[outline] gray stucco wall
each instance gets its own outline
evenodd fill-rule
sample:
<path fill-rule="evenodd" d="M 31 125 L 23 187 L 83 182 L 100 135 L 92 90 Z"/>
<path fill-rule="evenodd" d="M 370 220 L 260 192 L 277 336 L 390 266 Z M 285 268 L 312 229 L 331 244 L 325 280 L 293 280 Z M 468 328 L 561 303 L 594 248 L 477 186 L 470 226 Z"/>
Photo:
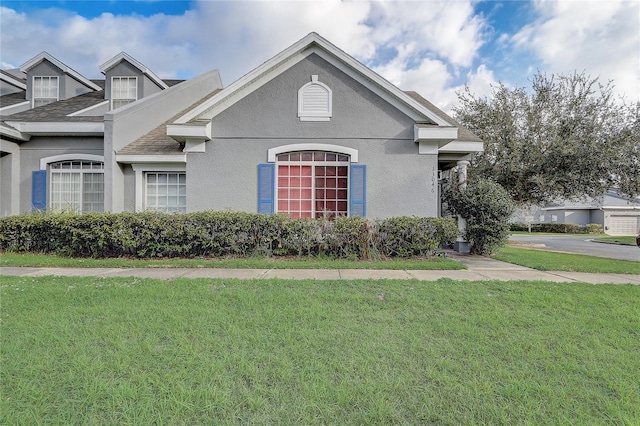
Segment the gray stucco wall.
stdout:
<path fill-rule="evenodd" d="M 128 211 L 131 212 L 135 211 L 135 173 L 130 165 L 121 165 L 123 174 L 124 190 L 124 211 Z"/>
<path fill-rule="evenodd" d="M 121 62 L 108 70 L 105 76 L 105 98 L 110 100 L 111 94 L 111 89 L 112 77 L 137 77 L 137 95 L 138 99 L 142 98 L 161 91 L 161 88 L 147 77 L 137 68 L 126 61 L 121 61 Z"/>
<path fill-rule="evenodd" d="M 437 155 L 418 155 L 418 146 L 413 141 L 413 121 L 371 91 L 316 55 L 312 55 L 255 91 L 214 118 L 212 123 L 213 141 L 207 142 L 206 153 L 189 153 L 187 163 L 188 211 L 228 209 L 257 212 L 257 164 L 267 162 L 267 150 L 278 146 L 302 143 L 316 143 L 338 145 L 359 150 L 359 164 L 367 165 L 367 216 L 380 218 L 400 215 L 437 216 Z M 329 86 L 333 93 L 333 116 L 329 122 L 301 122 L 297 116 L 297 95 L 299 88 L 311 80 L 311 75 L 319 75 L 319 81 Z"/>
<path fill-rule="evenodd" d="M 103 140 L 99 137 L 76 137 L 72 138 L 64 137 L 33 137 L 30 141 L 21 143 L 20 165 L 20 213 L 31 212 L 31 193 L 32 171 L 40 169 L 40 160 L 47 157 L 66 154 L 84 154 L 103 155 Z M 49 195 L 49 191 L 47 191 L 47 200 Z"/>
<path fill-rule="evenodd" d="M 6 216 L 11 214 L 11 176 L 12 168 L 11 166 L 12 154 L 8 154 L 0 157 L 0 216 Z"/>
<path fill-rule="evenodd" d="M 63 71 L 48 61 L 45 60 L 40 63 L 28 71 L 27 76 L 27 86 L 26 99 L 32 100 L 32 94 L 33 76 L 59 76 L 59 100 L 63 100 L 89 92 L 93 90 L 68 75 L 64 74 Z"/>

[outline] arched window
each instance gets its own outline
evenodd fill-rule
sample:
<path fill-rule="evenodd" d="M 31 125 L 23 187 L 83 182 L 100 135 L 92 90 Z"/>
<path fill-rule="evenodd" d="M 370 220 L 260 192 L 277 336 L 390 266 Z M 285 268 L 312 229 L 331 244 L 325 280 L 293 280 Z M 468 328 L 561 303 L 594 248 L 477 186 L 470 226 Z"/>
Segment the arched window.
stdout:
<path fill-rule="evenodd" d="M 82 160 L 67 160 L 49 163 L 50 183 L 50 207 L 52 211 L 69 211 L 78 213 L 99 212 L 104 211 L 104 163 L 100 161 Z"/>
<path fill-rule="evenodd" d="M 298 116 L 301 121 L 329 121 L 332 116 L 332 91 L 328 86 L 318 81 L 318 75 L 312 75 L 312 81 L 301 87 L 298 92 Z"/>
<path fill-rule="evenodd" d="M 318 151 L 303 151 L 277 154 L 276 162 L 277 178 L 276 197 L 276 212 L 288 214 L 291 218 L 319 218 L 324 217 L 331 218 L 349 215 L 349 172 L 350 160 L 348 155 L 339 153 Z"/>

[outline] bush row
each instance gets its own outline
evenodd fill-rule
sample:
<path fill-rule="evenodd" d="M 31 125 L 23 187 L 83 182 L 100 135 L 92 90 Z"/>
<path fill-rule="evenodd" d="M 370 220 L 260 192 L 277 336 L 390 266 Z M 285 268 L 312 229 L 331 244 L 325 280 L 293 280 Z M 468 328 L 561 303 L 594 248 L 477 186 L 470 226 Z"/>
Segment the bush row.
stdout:
<path fill-rule="evenodd" d="M 560 233 L 592 234 L 603 233 L 602 225 L 598 224 L 589 224 L 585 225 L 558 223 L 536 223 L 531 225 L 531 232 Z M 522 231 L 529 232 L 529 224 L 513 223 L 510 225 L 511 231 Z"/>
<path fill-rule="evenodd" d="M 162 257 L 211 257 L 264 255 L 285 256 L 294 255 L 303 256 L 318 255 L 338 258 L 371 259 L 381 256 L 402 257 L 433 255 L 442 246 L 456 239 L 457 228 L 454 220 L 442 218 L 397 217 L 381 220 L 370 220 L 358 217 L 327 219 L 290 219 L 284 216 L 234 212 L 214 212 L 210 211 L 176 215 L 148 212 L 140 213 L 40 214 L 0 217 L 0 250 L 39 253 L 50 253 L 78 257 L 119 257 L 124 256 L 141 258 Z"/>

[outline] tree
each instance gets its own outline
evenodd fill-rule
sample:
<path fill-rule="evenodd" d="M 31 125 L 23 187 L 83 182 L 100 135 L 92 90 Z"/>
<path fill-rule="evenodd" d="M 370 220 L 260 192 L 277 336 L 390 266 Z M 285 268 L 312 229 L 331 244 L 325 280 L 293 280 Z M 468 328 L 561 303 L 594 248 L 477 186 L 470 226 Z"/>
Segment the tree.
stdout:
<path fill-rule="evenodd" d="M 501 83 L 494 89 L 491 98 L 476 97 L 467 89 L 459 95 L 460 104 L 454 111 L 456 118 L 485 142 L 485 151 L 474 158 L 469 169 L 469 178 L 486 177 L 491 178 L 504 187 L 518 205 L 539 204 L 561 199 L 575 199 L 586 196 L 597 197 L 616 183 L 616 173 L 618 182 L 633 180 L 637 183 L 637 145 L 638 123 L 636 114 L 635 129 L 629 126 L 629 119 L 625 118 L 625 105 L 613 99 L 611 82 L 605 85 L 584 74 L 550 75 L 539 73 L 533 77 L 531 94 L 522 87 L 511 88 Z M 621 140 L 636 150 L 635 162 L 622 173 L 619 166 L 622 156 Z M 624 187 L 636 191 L 638 186 L 628 185 Z"/>
<path fill-rule="evenodd" d="M 510 235 L 510 226 L 508 221 L 515 209 L 514 203 L 506 190 L 500 185 L 490 179 L 480 178 L 468 182 L 464 187 L 454 183 L 446 188 L 443 195 L 444 200 L 452 211 L 466 220 L 466 229 L 463 237 L 471 244 L 472 252 L 479 254 L 490 254 L 505 245 Z"/>

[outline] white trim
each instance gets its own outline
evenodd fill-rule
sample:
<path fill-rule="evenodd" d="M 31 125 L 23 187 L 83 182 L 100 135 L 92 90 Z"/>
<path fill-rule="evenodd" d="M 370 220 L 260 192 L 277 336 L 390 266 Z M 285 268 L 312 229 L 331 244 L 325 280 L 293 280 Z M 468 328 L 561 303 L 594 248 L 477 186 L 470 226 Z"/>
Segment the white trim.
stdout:
<path fill-rule="evenodd" d="M 60 77 L 56 75 L 57 76 L 32 75 L 32 80 L 31 101 L 31 105 L 34 109 L 36 107 L 35 104 L 36 99 L 52 99 L 52 98 L 35 97 L 35 83 L 36 79 L 48 78 L 50 82 L 54 77 L 57 82 L 56 85 L 56 96 L 55 101 L 49 103 L 59 102 L 60 98 Z"/>
<path fill-rule="evenodd" d="M 206 122 L 199 122 L 184 124 L 167 124 L 167 135 L 180 142 L 184 142 L 187 138 L 200 138 L 206 140 L 212 140 L 212 133 L 211 129 L 212 127 L 211 120 L 207 120 Z"/>
<path fill-rule="evenodd" d="M 150 164 L 155 163 L 160 164 L 173 163 L 186 164 L 187 158 L 187 154 L 171 155 L 166 155 L 160 154 L 150 155 L 128 154 L 116 154 L 116 162 L 120 163 L 131 164 L 139 163 L 142 164 Z"/>
<path fill-rule="evenodd" d="M 287 152 L 306 151 L 323 151 L 334 152 L 349 155 L 351 163 L 358 163 L 358 150 L 342 146 L 328 144 L 314 143 L 302 143 L 300 144 L 293 144 L 280 146 L 269 149 L 267 153 L 268 157 L 267 161 L 271 163 L 275 163 L 278 154 Z"/>
<path fill-rule="evenodd" d="M 104 135 L 104 122 L 23 122 L 7 120 L 6 123 L 17 129 L 18 131 L 32 135 L 66 135 L 70 134 L 93 135 Z"/>
<path fill-rule="evenodd" d="M 98 155 L 76 153 L 78 154 L 64 154 L 41 158 L 39 164 L 40 170 L 46 170 L 48 164 L 63 161 L 77 160 L 82 161 L 89 161 L 100 162 L 104 163 L 104 156 Z"/>
<path fill-rule="evenodd" d="M 452 141 L 439 148 L 439 153 L 467 153 L 484 152 L 484 143 L 479 141 Z"/>
<path fill-rule="evenodd" d="M 31 101 L 27 100 L 27 101 L 2 107 L 0 107 L 0 114 L 5 115 L 9 115 L 15 113 L 24 111 L 30 108 L 31 104 Z M 11 112 L 10 110 L 15 108 L 20 110 L 15 112 Z M 28 108 L 23 108 L 26 106 Z"/>
<path fill-rule="evenodd" d="M 458 128 L 453 126 L 440 126 L 420 127 L 417 123 L 414 127 L 414 142 L 437 140 L 444 144 L 456 140 L 458 136 Z"/>
<path fill-rule="evenodd" d="M 81 115 L 94 109 L 96 109 L 104 106 L 109 104 L 109 100 L 106 100 L 102 102 L 97 104 L 72 113 L 67 115 L 69 117 L 73 117 Z"/>
<path fill-rule="evenodd" d="M 298 91 L 298 116 L 301 121 L 329 121 L 332 116 L 332 92 L 331 88 L 318 80 L 318 75 L 311 75 L 311 82 L 308 82 L 301 87 Z M 313 86 L 319 86 L 322 90 L 326 91 L 327 98 L 326 111 L 304 111 L 304 99 L 306 91 Z"/>
<path fill-rule="evenodd" d="M 24 134 L 17 129 L 9 125 L 9 123 L 0 123 L 0 134 L 7 136 L 11 138 L 16 139 L 23 141 L 28 141 L 32 136 L 28 134 Z"/>
<path fill-rule="evenodd" d="M 198 138 L 186 138 L 184 147 L 183 152 L 188 153 L 186 152 L 202 153 L 206 152 L 206 140 Z"/>
<path fill-rule="evenodd" d="M 630 205 L 628 206 L 602 206 L 601 209 L 604 210 L 640 210 L 640 206 L 636 205 Z"/>
<path fill-rule="evenodd" d="M 144 211 L 144 198 L 146 194 L 146 187 L 144 177 L 145 172 L 156 172 L 161 173 L 165 172 L 169 173 L 176 172 L 186 172 L 186 165 L 175 163 L 132 163 L 131 165 L 135 175 L 135 212 L 140 212 Z"/>
<path fill-rule="evenodd" d="M 20 71 L 25 72 L 37 65 L 45 59 L 63 71 L 64 73 L 69 75 L 86 86 L 96 91 L 101 91 L 102 89 L 97 85 L 86 78 L 74 70 L 46 52 L 42 52 L 26 62 L 20 67 Z"/>
<path fill-rule="evenodd" d="M 116 109 L 113 105 L 114 100 L 124 100 L 131 101 L 117 108 L 125 106 L 138 100 L 138 76 L 117 76 L 112 76 L 111 78 L 109 98 L 110 106 L 110 110 Z M 135 88 L 135 96 L 132 101 L 130 98 L 122 98 L 114 99 L 114 79 L 120 79 L 120 80 L 124 79 L 129 80 L 133 79 L 135 82 L 134 86 Z"/>
<path fill-rule="evenodd" d="M 146 75 L 156 84 L 163 89 L 167 89 L 169 86 L 163 81 L 159 77 L 143 64 L 124 52 L 121 52 L 101 65 L 99 68 L 104 75 L 110 69 L 121 62 L 123 60 L 125 60 Z"/>
<path fill-rule="evenodd" d="M 448 122 L 426 107 L 415 100 L 395 86 L 317 34 L 311 33 L 236 81 L 218 94 L 199 106 L 193 109 L 174 122 L 178 124 L 185 123 L 195 119 L 210 119 L 307 57 L 315 52 L 335 66 L 396 106 L 415 119 L 428 118 L 440 126 L 451 126 Z"/>
<path fill-rule="evenodd" d="M 26 90 L 27 87 L 25 83 L 24 83 L 18 79 L 12 76 L 7 75 L 3 73 L 0 73 L 0 80 L 2 80 L 11 85 L 23 90 Z"/>

